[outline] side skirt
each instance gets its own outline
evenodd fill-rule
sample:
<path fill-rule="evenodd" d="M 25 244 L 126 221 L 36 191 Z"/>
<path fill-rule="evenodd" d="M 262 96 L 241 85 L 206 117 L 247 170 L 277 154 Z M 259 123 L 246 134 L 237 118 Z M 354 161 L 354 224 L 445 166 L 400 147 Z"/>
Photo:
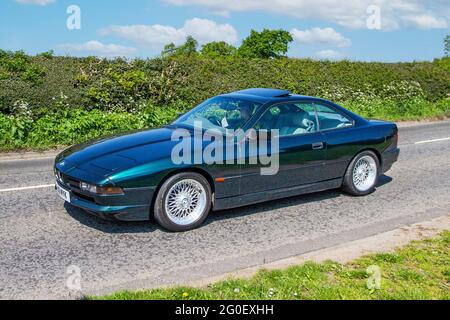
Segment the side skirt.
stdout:
<path fill-rule="evenodd" d="M 285 188 L 254 193 L 244 195 L 225 198 L 215 199 L 213 210 L 214 211 L 229 209 L 243 206 L 257 203 L 279 199 L 299 195 L 339 188 L 342 186 L 342 178 L 338 178 L 320 182 L 292 187 Z"/>

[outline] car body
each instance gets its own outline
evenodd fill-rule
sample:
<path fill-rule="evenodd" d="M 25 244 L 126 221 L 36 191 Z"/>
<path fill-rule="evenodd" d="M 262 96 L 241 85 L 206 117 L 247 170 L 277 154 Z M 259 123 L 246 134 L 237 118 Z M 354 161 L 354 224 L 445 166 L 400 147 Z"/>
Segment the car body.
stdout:
<path fill-rule="evenodd" d="M 398 157 L 399 151 L 397 146 L 398 130 L 395 124 L 383 121 L 367 120 L 330 101 L 318 98 L 292 94 L 288 91 L 273 89 L 248 89 L 215 97 L 189 112 L 167 126 L 106 137 L 72 146 L 57 156 L 54 167 L 58 193 L 73 205 L 101 217 L 127 221 L 149 220 L 153 217 L 158 195 L 162 186 L 169 178 L 181 173 L 194 173 L 207 181 L 211 199 L 206 199 L 213 211 L 227 209 L 275 199 L 341 187 L 345 182 L 349 167 L 358 155 L 369 151 L 369 159 L 374 166 L 376 177 L 389 170 Z M 181 129 L 191 131 L 195 129 L 187 124 L 193 116 L 198 117 L 202 109 L 208 111 L 214 105 L 216 111 L 224 110 L 225 118 L 205 121 L 211 126 L 229 126 L 228 122 L 242 123 L 234 125 L 244 131 L 250 128 L 263 131 L 272 125 L 280 130 L 279 143 L 279 172 L 274 175 L 260 175 L 261 164 L 234 163 L 208 164 L 204 163 L 188 164 L 175 164 L 171 157 L 173 149 L 177 142 L 171 138 L 174 130 Z M 244 120 L 244 107 L 238 110 L 241 114 L 227 120 L 229 113 L 238 114 L 233 107 L 252 103 L 252 115 Z M 302 125 L 298 129 L 288 121 L 300 116 Z M 375 180 L 369 189 L 359 193 L 352 192 L 357 195 L 373 191 Z M 367 161 L 363 167 L 354 169 L 353 176 L 369 165 Z M 202 142 L 200 146 L 203 150 L 208 143 Z M 191 223 L 186 228 L 174 231 L 192 229 Z M 308 127 L 313 122 L 314 129 Z M 244 157 L 252 156 L 246 153 Z"/>

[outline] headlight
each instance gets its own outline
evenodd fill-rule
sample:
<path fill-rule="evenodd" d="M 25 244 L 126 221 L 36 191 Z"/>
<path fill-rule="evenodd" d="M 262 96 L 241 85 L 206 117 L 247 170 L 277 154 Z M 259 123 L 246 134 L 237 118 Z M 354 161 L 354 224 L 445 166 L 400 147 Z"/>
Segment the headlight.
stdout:
<path fill-rule="evenodd" d="M 80 182 L 80 188 L 81 190 L 93 193 L 97 193 L 96 186 L 94 185 L 89 184 L 85 182 Z"/>
<path fill-rule="evenodd" d="M 112 195 L 116 195 L 123 194 L 123 189 L 119 187 L 111 187 L 113 186 L 105 187 L 101 187 L 84 182 L 80 182 L 80 189 L 94 194 Z"/>

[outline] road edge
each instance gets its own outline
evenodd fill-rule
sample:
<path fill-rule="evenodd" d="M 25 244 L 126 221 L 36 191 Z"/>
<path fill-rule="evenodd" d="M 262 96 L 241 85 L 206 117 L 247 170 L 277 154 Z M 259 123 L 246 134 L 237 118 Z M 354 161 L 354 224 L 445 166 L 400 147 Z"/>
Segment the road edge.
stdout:
<path fill-rule="evenodd" d="M 393 121 L 397 124 L 398 128 L 403 128 L 418 127 L 432 125 L 440 124 L 444 123 L 448 123 L 450 122 L 450 118 L 443 118 L 445 119 L 437 120 L 427 120 L 407 121 L 401 121 L 397 122 Z"/>
<path fill-rule="evenodd" d="M 408 245 L 411 241 L 420 240 L 433 237 L 446 230 L 450 230 L 450 215 L 446 215 L 440 217 L 406 226 L 361 239 L 351 241 L 328 248 L 313 251 L 296 256 L 291 257 L 234 271 L 220 275 L 194 281 L 186 283 L 186 285 L 200 288 L 205 287 L 212 283 L 235 278 L 249 278 L 253 276 L 261 269 L 270 270 L 283 270 L 295 265 L 301 265 L 308 261 L 312 261 L 318 263 L 329 260 L 344 264 L 366 255 L 383 252 L 392 252 L 396 249 Z"/>
<path fill-rule="evenodd" d="M 158 288 L 170 288 L 180 286 L 188 286 L 198 288 L 204 288 L 213 283 L 229 279 L 240 278 L 249 278 L 253 276 L 261 269 L 272 270 L 282 270 L 294 265 L 300 265 L 308 261 L 321 262 L 328 260 L 332 260 L 341 263 L 345 263 L 369 254 L 381 252 L 391 252 L 397 248 L 404 246 L 414 240 L 419 240 L 436 236 L 441 232 L 445 230 L 450 230 L 450 213 L 447 214 L 443 213 L 441 215 L 419 222 L 409 223 L 403 224 L 394 229 L 382 232 L 358 239 L 347 241 L 331 247 L 314 250 L 297 255 L 261 263 L 212 276 L 200 277 L 193 280 L 179 281 L 175 281 L 168 284 L 162 283 L 157 285 L 148 283 L 143 279 L 125 283 L 108 286 L 96 290 L 84 292 L 74 298 L 82 298 L 87 295 L 98 296 L 108 295 L 121 290 L 130 290 L 135 291 Z M 197 272 L 193 272 L 198 276 L 201 270 Z"/>
<path fill-rule="evenodd" d="M 0 153 L 0 162 L 16 161 L 27 160 L 33 160 L 48 159 L 55 158 L 60 152 L 64 150 L 62 147 L 61 149 L 57 149 L 42 151 L 43 152 L 34 151 L 14 152 Z"/>

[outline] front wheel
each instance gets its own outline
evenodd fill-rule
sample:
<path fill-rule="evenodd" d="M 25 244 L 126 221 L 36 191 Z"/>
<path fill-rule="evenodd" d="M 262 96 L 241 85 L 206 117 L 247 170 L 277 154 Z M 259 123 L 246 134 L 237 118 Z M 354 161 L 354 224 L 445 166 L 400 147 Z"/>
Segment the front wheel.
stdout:
<path fill-rule="evenodd" d="M 207 180 L 202 175 L 195 173 L 188 172 L 177 174 L 171 177 L 164 182 L 159 191 L 155 200 L 154 209 L 154 218 L 161 226 L 170 231 L 177 232 L 190 230 L 200 226 L 209 214 L 211 207 L 211 188 Z"/>
<path fill-rule="evenodd" d="M 378 158 L 372 151 L 364 151 L 357 155 L 350 164 L 346 172 L 343 183 L 343 190 L 353 195 L 360 196 L 366 195 L 371 193 L 374 191 L 377 184 L 380 172 L 380 166 Z"/>

